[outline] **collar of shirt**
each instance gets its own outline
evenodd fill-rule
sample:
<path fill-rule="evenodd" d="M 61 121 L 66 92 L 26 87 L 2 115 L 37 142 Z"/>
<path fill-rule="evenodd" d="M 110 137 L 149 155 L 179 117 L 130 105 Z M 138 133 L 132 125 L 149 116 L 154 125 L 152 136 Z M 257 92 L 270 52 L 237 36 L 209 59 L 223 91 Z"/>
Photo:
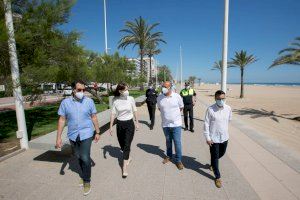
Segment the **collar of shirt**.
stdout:
<path fill-rule="evenodd" d="M 76 102 L 82 103 L 85 98 L 85 97 L 84 95 L 82 99 L 76 99 L 73 95 L 72 100 Z"/>

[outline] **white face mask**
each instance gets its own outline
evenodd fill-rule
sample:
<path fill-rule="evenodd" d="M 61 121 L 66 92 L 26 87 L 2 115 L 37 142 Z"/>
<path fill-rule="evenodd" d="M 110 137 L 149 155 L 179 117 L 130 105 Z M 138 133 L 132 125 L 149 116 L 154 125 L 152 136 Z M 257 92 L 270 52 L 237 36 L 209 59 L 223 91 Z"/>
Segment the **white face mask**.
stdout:
<path fill-rule="evenodd" d="M 164 86 L 162 89 L 162 93 L 166 95 L 169 91 L 169 89 L 165 88 Z"/>
<path fill-rule="evenodd" d="M 129 96 L 129 91 L 127 90 L 122 93 L 122 95 L 126 97 Z"/>
<path fill-rule="evenodd" d="M 81 100 L 84 96 L 84 93 L 82 92 L 76 92 L 75 95 L 77 98 Z"/>

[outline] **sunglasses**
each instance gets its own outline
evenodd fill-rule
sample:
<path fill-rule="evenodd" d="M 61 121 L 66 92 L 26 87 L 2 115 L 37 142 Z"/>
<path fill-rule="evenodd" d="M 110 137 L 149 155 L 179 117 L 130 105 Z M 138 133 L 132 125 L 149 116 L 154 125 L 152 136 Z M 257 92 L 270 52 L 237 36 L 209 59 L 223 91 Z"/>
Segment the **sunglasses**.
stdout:
<path fill-rule="evenodd" d="M 76 89 L 76 92 L 85 92 L 85 89 Z"/>

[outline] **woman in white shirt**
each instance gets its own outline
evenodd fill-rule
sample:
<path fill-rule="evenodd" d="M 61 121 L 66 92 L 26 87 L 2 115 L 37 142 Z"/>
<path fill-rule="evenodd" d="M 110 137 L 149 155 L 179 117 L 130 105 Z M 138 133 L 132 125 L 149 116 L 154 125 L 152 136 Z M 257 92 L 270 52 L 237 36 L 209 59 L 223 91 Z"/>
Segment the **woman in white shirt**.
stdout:
<path fill-rule="evenodd" d="M 127 168 L 131 160 L 130 155 L 130 151 L 131 143 L 133 139 L 135 130 L 138 129 L 137 110 L 134 98 L 129 95 L 128 86 L 124 83 L 119 83 L 115 91 L 112 108 L 110 123 L 110 133 L 112 136 L 112 128 L 115 118 L 117 118 L 116 127 L 117 132 L 117 136 L 120 146 L 120 147 L 123 152 L 123 158 L 122 177 L 125 178 L 128 176 Z M 134 124 L 133 117 L 136 119 Z"/>

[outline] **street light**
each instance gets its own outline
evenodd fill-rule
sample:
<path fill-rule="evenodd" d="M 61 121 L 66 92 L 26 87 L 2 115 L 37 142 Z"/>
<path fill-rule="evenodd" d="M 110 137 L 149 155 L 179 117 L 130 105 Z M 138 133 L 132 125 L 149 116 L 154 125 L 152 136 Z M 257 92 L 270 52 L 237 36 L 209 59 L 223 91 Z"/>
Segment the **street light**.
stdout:
<path fill-rule="evenodd" d="M 5 12 L 5 21 L 7 29 L 8 35 L 8 42 L 10 61 L 11 68 L 11 72 L 13 87 L 13 93 L 15 100 L 16 113 L 18 129 L 17 134 L 17 138 L 21 139 L 20 140 L 20 145 L 22 149 L 27 149 L 29 148 L 28 143 L 28 139 L 26 123 L 25 118 L 23 102 L 23 98 L 21 89 L 19 73 L 19 70 L 16 47 L 14 32 L 12 13 L 11 8 L 11 4 L 10 0 L 3 0 Z"/>
<path fill-rule="evenodd" d="M 225 1 L 224 12 L 224 22 L 223 39 L 223 44 L 222 61 L 222 68 L 221 85 L 221 90 L 223 90 L 226 94 L 227 90 L 227 64 L 228 46 L 228 25 L 229 7 L 229 0 L 223 0 Z"/>
<path fill-rule="evenodd" d="M 103 0 L 104 6 L 104 21 L 105 35 L 105 53 L 108 54 L 108 50 L 107 37 L 107 31 L 106 16 L 106 0 Z"/>
<path fill-rule="evenodd" d="M 182 90 L 183 88 L 183 74 L 182 70 L 183 66 L 181 65 L 183 65 L 182 58 L 182 49 L 180 44 L 180 63 L 181 77 L 180 86 Z"/>

